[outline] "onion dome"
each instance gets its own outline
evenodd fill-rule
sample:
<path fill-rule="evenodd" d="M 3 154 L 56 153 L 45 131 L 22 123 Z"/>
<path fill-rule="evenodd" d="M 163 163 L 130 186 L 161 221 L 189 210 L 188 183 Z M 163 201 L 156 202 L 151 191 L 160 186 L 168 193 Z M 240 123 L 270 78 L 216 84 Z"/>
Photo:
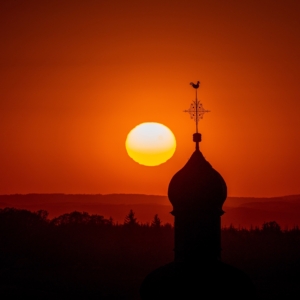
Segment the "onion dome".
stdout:
<path fill-rule="evenodd" d="M 222 206 L 227 196 L 227 189 L 225 181 L 222 177 L 210 164 L 204 157 L 197 147 L 196 150 L 192 155 L 186 165 L 174 175 L 169 184 L 168 193 L 168 197 L 174 208 L 173 213 L 180 211 L 219 211 L 222 215 Z"/>

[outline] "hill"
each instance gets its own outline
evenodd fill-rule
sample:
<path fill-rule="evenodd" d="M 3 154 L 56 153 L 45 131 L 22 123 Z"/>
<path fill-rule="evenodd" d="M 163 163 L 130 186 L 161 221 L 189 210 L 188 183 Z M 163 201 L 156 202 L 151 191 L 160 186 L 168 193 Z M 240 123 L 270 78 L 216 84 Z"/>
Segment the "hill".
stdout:
<path fill-rule="evenodd" d="M 98 194 L 94 195 L 84 194 L 16 194 L 14 195 L 0 195 L 0 208 L 8 207 L 12 207 L 34 211 L 41 210 L 48 210 L 50 219 L 56 217 L 62 214 L 74 211 L 85 211 L 91 214 L 97 214 L 102 215 L 107 218 L 112 217 L 115 222 L 123 222 L 126 215 L 132 208 L 139 222 L 145 223 L 150 222 L 157 213 L 163 222 L 173 223 L 173 217 L 170 213 L 172 208 L 167 196 L 136 194 L 112 194 L 104 195 Z M 300 195 L 265 198 L 241 197 L 228 197 L 223 207 L 225 213 L 222 218 L 222 226 L 230 226 L 230 224 L 239 227 L 261 226 L 264 222 L 275 221 L 280 224 L 282 228 L 291 227 L 296 225 L 300 225 Z"/>

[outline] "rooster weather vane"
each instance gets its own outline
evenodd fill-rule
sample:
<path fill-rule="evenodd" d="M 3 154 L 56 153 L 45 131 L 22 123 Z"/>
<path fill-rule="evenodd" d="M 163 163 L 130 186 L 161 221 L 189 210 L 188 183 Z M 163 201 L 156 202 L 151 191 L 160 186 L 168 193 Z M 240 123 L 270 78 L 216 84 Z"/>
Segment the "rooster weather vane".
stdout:
<path fill-rule="evenodd" d="M 196 123 L 196 133 L 198 133 L 198 123 L 200 119 L 203 119 L 203 115 L 207 112 L 211 112 L 209 110 L 205 110 L 202 104 L 197 98 L 197 89 L 198 89 L 200 85 L 200 81 L 196 81 L 198 82 L 196 84 L 192 82 L 190 84 L 196 91 L 196 99 L 193 101 L 188 110 L 184 110 L 184 112 L 188 112 L 190 115 L 191 119 L 193 119 Z"/>

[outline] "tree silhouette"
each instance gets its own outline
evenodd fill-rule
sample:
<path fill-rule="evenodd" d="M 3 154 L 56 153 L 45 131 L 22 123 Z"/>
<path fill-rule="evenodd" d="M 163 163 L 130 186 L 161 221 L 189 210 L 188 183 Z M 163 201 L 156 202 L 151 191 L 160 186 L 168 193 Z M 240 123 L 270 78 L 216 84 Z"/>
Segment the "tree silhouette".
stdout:
<path fill-rule="evenodd" d="M 161 221 L 159 217 L 158 218 L 158 214 L 155 214 L 154 218 L 151 223 L 151 227 L 156 228 L 160 228 L 161 226 Z"/>
<path fill-rule="evenodd" d="M 136 226 L 138 225 L 137 218 L 135 218 L 135 214 L 132 209 L 131 209 L 128 214 L 128 216 L 127 214 L 124 221 L 124 225 L 127 226 Z"/>
<path fill-rule="evenodd" d="M 263 223 L 262 228 L 262 229 L 264 232 L 273 233 L 279 233 L 281 232 L 281 228 L 279 224 L 275 221 L 269 221 L 271 222 L 267 222 Z"/>
<path fill-rule="evenodd" d="M 90 216 L 87 212 L 83 212 L 73 211 L 74 212 L 64 214 L 51 220 L 51 224 L 53 224 L 57 226 L 74 225 L 79 225 L 84 226 L 82 225 L 101 226 L 110 226 L 114 223 L 112 218 L 106 220 L 103 216 L 95 214 L 91 215 Z"/>
<path fill-rule="evenodd" d="M 72 211 L 74 212 L 64 214 L 58 217 L 53 219 L 51 222 L 55 225 L 60 225 L 81 224 L 85 224 L 89 222 L 90 217 L 88 213 L 87 212 L 83 212 L 83 213 L 76 211 Z"/>

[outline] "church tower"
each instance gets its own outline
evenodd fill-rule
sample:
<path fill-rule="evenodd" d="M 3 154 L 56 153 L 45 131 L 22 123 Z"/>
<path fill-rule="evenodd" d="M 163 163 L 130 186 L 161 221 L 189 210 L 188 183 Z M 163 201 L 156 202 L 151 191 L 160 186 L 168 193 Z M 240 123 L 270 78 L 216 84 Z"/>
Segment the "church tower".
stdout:
<path fill-rule="evenodd" d="M 196 84 L 190 83 L 196 92 L 195 100 L 187 111 L 196 123 L 196 131 L 192 137 L 195 144 L 195 150 L 184 167 L 173 176 L 169 184 L 168 196 L 173 208 L 175 244 L 174 251 L 174 261 L 151 272 L 143 282 L 140 290 L 141 300 L 164 299 L 214 299 L 214 297 L 231 297 L 228 299 L 253 299 L 255 293 L 253 285 L 249 278 L 241 271 L 222 262 L 221 257 L 221 217 L 223 213 L 222 206 L 227 196 L 227 188 L 224 179 L 210 164 L 204 157 L 200 150 L 201 135 L 198 131 L 198 122 L 207 111 L 198 100 L 197 91 L 200 84 L 199 80 Z"/>
<path fill-rule="evenodd" d="M 221 224 L 222 206 L 227 196 L 227 189 L 225 181 L 222 177 L 210 164 L 204 157 L 200 150 L 201 135 L 198 131 L 198 123 L 206 111 L 198 99 L 197 92 L 200 82 L 196 84 L 191 83 L 196 91 L 196 98 L 188 111 L 196 123 L 196 133 L 192 136 L 195 143 L 195 150 L 185 166 L 174 175 L 169 184 L 168 193 L 169 199 L 173 206 L 172 214 L 176 217 L 174 222 L 175 240 L 175 261 L 197 261 L 215 259 L 219 259 L 221 255 L 221 237 L 220 233 L 221 229 Z"/>

